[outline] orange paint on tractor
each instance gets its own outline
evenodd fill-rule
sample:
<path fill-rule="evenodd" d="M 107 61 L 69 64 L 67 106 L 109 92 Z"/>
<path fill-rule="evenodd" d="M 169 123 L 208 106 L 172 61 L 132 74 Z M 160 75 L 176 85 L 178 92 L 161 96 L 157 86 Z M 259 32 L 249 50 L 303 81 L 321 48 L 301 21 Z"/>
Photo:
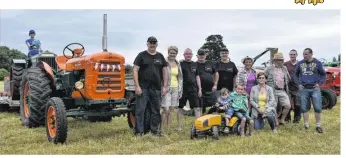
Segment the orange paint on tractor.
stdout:
<path fill-rule="evenodd" d="M 93 100 L 116 99 L 123 98 L 125 91 L 125 66 L 124 68 L 125 59 L 122 55 L 112 52 L 98 52 L 90 55 L 74 58 L 68 60 L 63 56 L 58 56 L 56 59 L 59 69 L 67 71 L 80 70 L 85 70 L 84 88 L 78 91 L 74 91 L 72 94 L 72 98 L 78 99 L 82 98 L 81 93 L 88 99 Z M 113 67 L 116 66 L 116 71 L 112 71 Z M 101 64 L 104 64 L 104 67 L 101 67 Z"/>

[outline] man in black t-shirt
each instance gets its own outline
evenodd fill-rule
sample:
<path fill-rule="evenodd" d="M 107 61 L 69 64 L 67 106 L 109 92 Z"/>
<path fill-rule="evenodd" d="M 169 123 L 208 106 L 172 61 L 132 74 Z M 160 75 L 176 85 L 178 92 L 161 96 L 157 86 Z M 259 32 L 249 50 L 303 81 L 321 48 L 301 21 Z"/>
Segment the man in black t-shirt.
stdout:
<path fill-rule="evenodd" d="M 216 63 L 215 66 L 218 72 L 219 76 L 218 84 L 217 86 L 217 90 L 215 93 L 215 98 L 219 98 L 220 96 L 220 92 L 222 88 L 227 88 L 229 92 L 232 92 L 234 88 L 234 85 L 238 71 L 238 70 L 234 62 L 230 61 L 229 56 L 229 52 L 227 48 L 222 48 L 220 52 L 221 58 L 221 60 Z M 215 108 L 211 108 L 209 111 L 209 113 L 217 112 L 216 111 L 217 109 Z"/>
<path fill-rule="evenodd" d="M 139 53 L 135 59 L 134 64 L 133 74 L 137 97 L 136 98 L 135 117 L 136 121 L 135 126 L 135 134 L 139 136 L 143 134 L 144 130 L 144 113 L 146 108 L 148 108 L 151 114 L 150 121 L 150 129 L 152 133 L 156 136 L 162 136 L 158 129 L 161 119 L 160 111 L 161 101 L 161 96 L 164 96 L 166 92 L 167 78 L 167 63 L 164 57 L 160 52 L 156 52 L 157 45 L 157 39 L 154 37 L 149 37 L 147 41 L 148 50 L 143 51 Z M 151 104 L 147 104 L 150 101 Z M 151 107 L 146 107 L 148 105 Z"/>
<path fill-rule="evenodd" d="M 200 49 L 197 56 L 198 58 L 197 67 L 199 74 L 201 82 L 202 93 L 202 97 L 199 100 L 200 103 L 203 109 L 203 113 L 204 113 L 207 106 L 211 106 L 215 104 L 216 103 L 216 99 L 215 92 L 216 92 L 218 83 L 219 77 L 218 71 L 213 63 L 204 59 L 206 59 L 206 55 L 205 51 Z"/>
<path fill-rule="evenodd" d="M 227 48 L 222 48 L 221 53 L 220 51 L 221 59 L 221 60 L 216 63 L 216 69 L 218 70 L 219 78 L 217 89 L 217 91 L 219 91 L 223 88 L 227 88 L 231 93 L 233 90 L 233 89 L 238 70 L 234 62 L 230 61 L 229 56 L 229 52 Z"/>
<path fill-rule="evenodd" d="M 192 50 L 188 48 L 184 51 L 184 60 L 180 62 L 181 67 L 183 75 L 183 92 L 182 96 L 179 101 L 178 117 L 181 118 L 182 116 L 182 109 L 186 104 L 187 100 L 189 100 L 189 102 L 190 108 L 194 109 L 196 119 L 202 115 L 201 111 L 200 104 L 198 104 L 198 97 L 201 97 L 202 93 L 201 88 L 200 78 L 198 73 L 197 64 L 197 63 L 192 61 Z"/>

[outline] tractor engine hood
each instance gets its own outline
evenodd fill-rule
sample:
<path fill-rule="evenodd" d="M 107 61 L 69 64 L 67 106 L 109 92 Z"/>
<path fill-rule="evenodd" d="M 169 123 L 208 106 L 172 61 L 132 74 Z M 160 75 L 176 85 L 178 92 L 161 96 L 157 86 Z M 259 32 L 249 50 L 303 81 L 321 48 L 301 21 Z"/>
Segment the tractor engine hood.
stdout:
<path fill-rule="evenodd" d="M 72 97 L 75 98 L 82 98 L 80 92 L 82 93 L 84 97 L 90 100 L 98 100 L 117 99 L 121 99 L 124 97 L 125 89 L 125 65 L 124 67 L 125 60 L 123 56 L 117 53 L 109 52 L 98 52 L 100 53 L 95 53 L 83 57 L 72 59 L 76 61 L 68 61 L 74 64 L 76 70 L 80 69 L 84 69 L 85 73 L 85 77 L 83 82 L 84 88 L 79 91 L 73 92 Z"/>

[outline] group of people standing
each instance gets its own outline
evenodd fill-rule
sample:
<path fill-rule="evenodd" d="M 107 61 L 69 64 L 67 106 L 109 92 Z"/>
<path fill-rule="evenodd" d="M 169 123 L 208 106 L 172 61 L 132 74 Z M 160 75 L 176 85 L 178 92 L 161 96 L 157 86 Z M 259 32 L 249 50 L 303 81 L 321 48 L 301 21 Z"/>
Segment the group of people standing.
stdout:
<path fill-rule="evenodd" d="M 150 130 L 154 136 L 162 136 L 163 127 L 169 130 L 172 119 L 173 111 L 177 107 L 178 130 L 182 131 L 182 110 L 188 100 L 190 108 L 194 110 L 195 117 L 197 118 L 203 115 L 206 106 L 212 106 L 209 112 L 218 112 L 220 109 L 225 111 L 227 119 L 235 115 L 241 120 L 241 136 L 245 135 L 244 131 L 245 123 L 249 124 L 249 136 L 254 129 L 262 129 L 267 119 L 272 130 L 276 133 L 278 125 L 283 125 L 291 120 L 290 112 L 294 109 L 294 116 L 293 123 L 299 123 L 302 114 L 304 118 L 304 128 L 309 129 L 309 118 L 308 114 L 311 104 L 310 99 L 314 106 L 317 132 L 323 133 L 321 126 L 321 118 L 322 104 L 319 86 L 325 81 L 326 75 L 321 62 L 312 57 L 313 52 L 310 48 L 306 48 L 303 53 L 304 60 L 297 61 L 297 50 L 290 50 L 290 60 L 285 63 L 282 53 L 275 53 L 272 65 L 268 67 L 262 72 L 257 73 L 253 66 L 253 59 L 249 57 L 245 57 L 242 61 L 245 67 L 239 71 L 235 64 L 230 60 L 228 48 L 223 48 L 220 53 L 221 60 L 216 62 L 206 61 L 206 52 L 203 50 L 197 50 L 197 62 L 192 61 L 193 51 L 188 48 L 184 50 L 184 60 L 178 61 L 176 57 L 179 51 L 176 46 L 172 46 L 168 47 L 168 54 L 167 58 L 157 51 L 158 42 L 155 37 L 149 37 L 147 41 L 148 49 L 139 53 L 135 59 L 133 73 L 136 92 L 136 101 L 135 116 L 136 120 L 135 129 L 135 135 L 140 136 L 144 134 L 144 114 L 147 107 L 150 111 Z M 162 114 L 159 112 L 162 107 Z M 229 132 L 226 127 L 225 132 Z"/>

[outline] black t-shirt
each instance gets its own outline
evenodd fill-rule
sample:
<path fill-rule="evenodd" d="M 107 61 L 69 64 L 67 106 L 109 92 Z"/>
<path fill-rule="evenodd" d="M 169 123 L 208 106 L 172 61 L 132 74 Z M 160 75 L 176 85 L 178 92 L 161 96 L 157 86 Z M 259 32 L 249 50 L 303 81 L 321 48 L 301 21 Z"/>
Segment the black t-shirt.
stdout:
<path fill-rule="evenodd" d="M 208 61 L 204 62 L 206 63 L 198 63 L 197 61 L 197 67 L 199 74 L 201 82 L 201 86 L 203 91 L 211 91 L 214 84 L 214 76 L 213 76 L 217 71 L 216 67 L 215 69 L 215 64 L 212 63 Z"/>
<path fill-rule="evenodd" d="M 195 90 L 196 92 L 197 85 L 196 76 L 198 76 L 199 75 L 197 67 L 197 63 L 192 61 L 191 62 L 183 61 L 179 63 L 181 64 L 180 65 L 182 70 L 183 78 L 183 89 L 186 91 L 191 91 Z"/>
<path fill-rule="evenodd" d="M 157 52 L 155 55 L 151 55 L 146 51 L 144 51 L 139 53 L 135 59 L 134 64 L 140 67 L 139 69 L 138 76 L 139 84 L 142 89 L 149 89 L 154 88 L 152 89 L 160 90 L 163 85 L 163 73 L 162 68 L 167 67 L 167 63 L 164 57 L 161 53 Z"/>
<path fill-rule="evenodd" d="M 218 71 L 219 75 L 219 79 L 217 89 L 220 90 L 223 88 L 227 88 L 229 91 L 233 91 L 233 86 L 234 88 L 233 81 L 234 77 L 237 75 L 238 71 L 237 67 L 236 66 L 233 62 L 229 61 L 228 63 L 225 63 L 221 61 L 220 61 L 216 63 L 216 66 L 215 66 Z"/>

